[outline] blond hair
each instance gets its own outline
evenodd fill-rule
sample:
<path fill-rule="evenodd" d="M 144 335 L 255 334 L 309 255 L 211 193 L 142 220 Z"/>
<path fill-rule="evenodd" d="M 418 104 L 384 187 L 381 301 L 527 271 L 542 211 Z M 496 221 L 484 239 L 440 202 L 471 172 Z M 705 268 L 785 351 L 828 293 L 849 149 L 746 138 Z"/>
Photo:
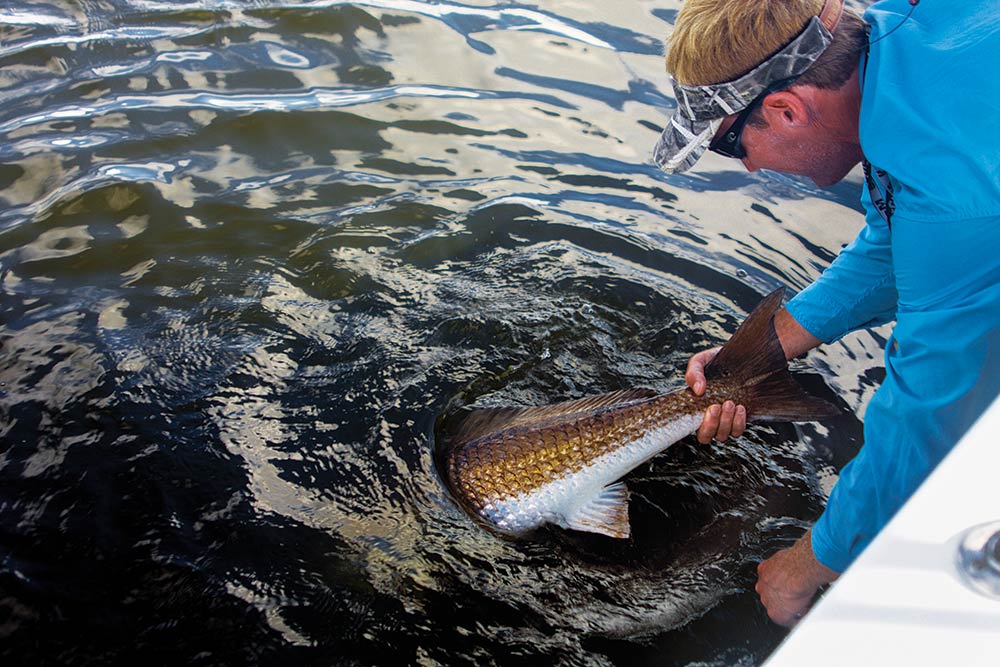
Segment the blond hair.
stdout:
<path fill-rule="evenodd" d="M 824 0 L 687 0 L 678 15 L 674 29 L 668 40 L 667 70 L 677 82 L 686 85 L 706 85 L 733 80 L 748 72 L 783 48 L 802 31 L 810 19 L 823 9 Z M 800 79 L 799 83 L 816 85 L 821 88 L 834 88 L 845 83 L 857 66 L 860 49 L 864 47 L 866 36 L 864 23 L 858 15 L 845 8 L 841 21 L 834 33 L 834 42 Z"/>

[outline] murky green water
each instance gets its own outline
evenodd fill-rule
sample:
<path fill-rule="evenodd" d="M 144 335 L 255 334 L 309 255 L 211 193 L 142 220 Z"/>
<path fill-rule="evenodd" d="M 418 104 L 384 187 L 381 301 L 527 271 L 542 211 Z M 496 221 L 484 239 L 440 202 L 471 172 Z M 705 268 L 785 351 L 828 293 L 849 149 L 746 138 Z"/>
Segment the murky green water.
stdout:
<path fill-rule="evenodd" d="M 457 406 L 543 403 L 637 385 L 675 389 L 690 353 L 723 340 L 763 294 L 782 283 L 798 290 L 815 277 L 859 227 L 856 177 L 828 191 L 711 156 L 695 174 L 667 177 L 649 163 L 651 148 L 673 105 L 663 68 L 661 41 L 680 4 L 675 1 L 557 2 L 275 1 L 29 0 L 0 6 L 0 653 L 5 664 L 364 665 L 756 665 L 784 636 L 766 617 L 753 592 L 755 563 L 789 541 L 819 512 L 836 471 L 860 444 L 859 410 L 878 377 L 879 340 L 867 334 L 848 338 L 797 366 L 811 391 L 842 404 L 846 415 L 825 425 L 767 425 L 726 446 L 682 442 L 631 475 L 633 538 L 623 542 L 551 531 L 530 542 L 505 541 L 477 527 L 448 497 L 433 466 L 434 421 Z"/>

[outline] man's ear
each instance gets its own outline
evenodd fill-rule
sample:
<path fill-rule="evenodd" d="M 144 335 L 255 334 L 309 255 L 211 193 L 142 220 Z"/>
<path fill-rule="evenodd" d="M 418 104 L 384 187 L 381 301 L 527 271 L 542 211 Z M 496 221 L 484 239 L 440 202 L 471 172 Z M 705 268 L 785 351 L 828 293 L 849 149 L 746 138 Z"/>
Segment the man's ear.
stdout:
<path fill-rule="evenodd" d="M 809 115 L 807 103 L 794 89 L 786 89 L 769 94 L 762 102 L 762 112 L 769 126 L 774 127 L 778 125 L 797 127 L 808 125 L 809 121 Z"/>

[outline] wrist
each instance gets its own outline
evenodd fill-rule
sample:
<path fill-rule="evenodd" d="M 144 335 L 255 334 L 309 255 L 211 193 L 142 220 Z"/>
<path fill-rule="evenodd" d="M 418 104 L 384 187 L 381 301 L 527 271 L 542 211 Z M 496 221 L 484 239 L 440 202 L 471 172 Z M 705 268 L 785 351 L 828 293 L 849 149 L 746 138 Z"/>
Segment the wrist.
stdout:
<path fill-rule="evenodd" d="M 813 551 L 811 537 L 813 529 L 810 529 L 797 541 L 793 548 L 797 553 L 797 561 L 800 565 L 802 578 L 808 581 L 811 587 L 816 588 L 832 582 L 839 576 L 838 572 L 822 564 L 818 559 Z"/>
<path fill-rule="evenodd" d="M 774 323 L 775 331 L 785 353 L 786 359 L 790 360 L 802 355 L 823 343 L 795 320 L 786 308 L 780 308 L 774 316 Z"/>

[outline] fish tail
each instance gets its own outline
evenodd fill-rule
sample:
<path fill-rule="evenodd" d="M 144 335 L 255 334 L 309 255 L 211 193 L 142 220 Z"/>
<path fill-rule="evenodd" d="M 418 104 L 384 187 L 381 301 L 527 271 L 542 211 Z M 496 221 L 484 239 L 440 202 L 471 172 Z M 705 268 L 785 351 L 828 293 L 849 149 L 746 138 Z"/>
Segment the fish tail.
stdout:
<path fill-rule="evenodd" d="M 728 384 L 742 387 L 742 402 L 748 410 L 748 417 L 757 420 L 790 421 L 810 421 L 838 415 L 840 410 L 828 402 L 807 395 L 794 379 L 788 369 L 787 361 L 774 327 L 774 316 L 781 304 L 785 291 L 783 287 L 769 294 L 751 313 L 705 369 L 706 380 L 724 380 Z"/>

